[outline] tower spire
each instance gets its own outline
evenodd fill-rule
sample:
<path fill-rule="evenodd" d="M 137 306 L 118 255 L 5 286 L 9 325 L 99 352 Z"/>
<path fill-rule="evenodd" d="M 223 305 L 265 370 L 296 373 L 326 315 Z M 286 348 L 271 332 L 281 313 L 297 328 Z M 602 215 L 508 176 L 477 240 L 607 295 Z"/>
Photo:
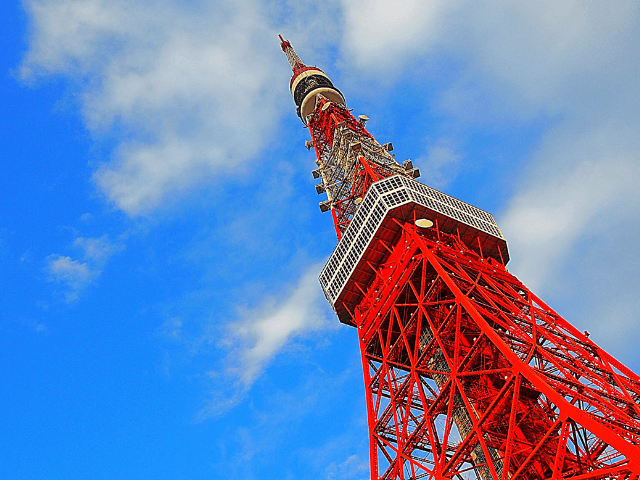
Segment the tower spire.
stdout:
<path fill-rule="evenodd" d="M 291 45 L 291 43 L 283 38 L 282 35 L 278 35 L 281 41 L 281 47 L 286 56 L 289 63 L 294 73 L 301 70 L 305 68 L 306 66 L 302 61 Z"/>
<path fill-rule="evenodd" d="M 296 110 L 298 115 L 305 124 L 307 124 L 307 117 L 316 109 L 316 100 L 319 95 L 333 102 L 345 106 L 345 101 L 340 91 L 334 86 L 329 78 L 323 71 L 318 68 L 305 65 L 292 47 L 290 42 L 279 35 L 281 42 L 281 47 L 292 69 L 293 74 L 290 83 L 290 90 L 296 105 Z"/>

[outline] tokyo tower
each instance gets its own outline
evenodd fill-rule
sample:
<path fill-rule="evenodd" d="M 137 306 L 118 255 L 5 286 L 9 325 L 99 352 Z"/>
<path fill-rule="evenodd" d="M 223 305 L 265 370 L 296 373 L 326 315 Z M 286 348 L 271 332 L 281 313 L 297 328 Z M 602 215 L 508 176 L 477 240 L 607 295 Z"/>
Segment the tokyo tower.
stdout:
<path fill-rule="evenodd" d="M 640 378 L 552 310 L 505 268 L 509 258 L 506 241 L 491 214 L 416 181 L 419 173 L 409 160 L 401 164 L 395 160 L 391 143 L 382 145 L 365 129 L 367 117 L 355 118 L 347 108 L 344 97 L 320 68 L 305 66 L 288 41 L 280 37 L 281 46 L 293 70 L 290 88 L 298 115 L 312 136 L 305 146 L 315 149 L 317 168 L 312 172 L 318 194 L 327 194 L 319 209 L 331 213 L 339 241 L 319 277 L 325 295 L 341 322 L 355 327 L 361 350 L 368 420 L 371 480 L 454 479 L 508 480 L 561 479 L 637 479 L 640 474 Z"/>

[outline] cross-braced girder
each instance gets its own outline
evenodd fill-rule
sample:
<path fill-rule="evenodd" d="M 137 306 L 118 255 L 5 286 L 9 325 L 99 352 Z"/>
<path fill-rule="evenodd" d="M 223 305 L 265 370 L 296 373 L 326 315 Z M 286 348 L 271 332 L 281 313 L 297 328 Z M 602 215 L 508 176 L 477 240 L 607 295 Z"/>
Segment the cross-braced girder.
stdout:
<path fill-rule="evenodd" d="M 363 287 L 366 296 L 353 313 L 353 323 L 358 326 L 369 408 L 372 478 L 416 479 L 421 478 L 541 479 L 546 478 L 631 478 L 640 474 L 640 424 L 639 417 L 640 380 L 544 304 L 498 262 L 469 249 L 453 235 L 418 228 L 407 222 L 386 261 L 376 268 L 374 281 Z"/>

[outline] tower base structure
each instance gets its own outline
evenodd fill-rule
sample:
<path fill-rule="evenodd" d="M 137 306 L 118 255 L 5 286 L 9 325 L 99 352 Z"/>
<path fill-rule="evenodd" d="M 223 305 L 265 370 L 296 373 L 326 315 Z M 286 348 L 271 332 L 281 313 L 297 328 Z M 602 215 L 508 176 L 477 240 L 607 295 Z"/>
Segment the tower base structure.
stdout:
<path fill-rule="evenodd" d="M 362 358 L 367 405 L 372 479 L 477 478 L 485 480 L 530 479 L 636 479 L 640 473 L 640 379 L 552 310 L 505 269 L 509 257 L 504 239 L 491 215 L 406 177 L 394 176 L 373 183 L 319 278 L 325 294 L 341 321 L 357 328 Z"/>

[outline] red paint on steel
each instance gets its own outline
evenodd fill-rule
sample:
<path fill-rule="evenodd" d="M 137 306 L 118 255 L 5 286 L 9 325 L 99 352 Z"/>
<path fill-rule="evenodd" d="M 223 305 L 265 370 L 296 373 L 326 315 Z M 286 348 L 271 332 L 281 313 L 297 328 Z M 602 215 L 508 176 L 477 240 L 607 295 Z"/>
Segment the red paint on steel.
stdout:
<path fill-rule="evenodd" d="M 284 39 L 280 33 L 278 36 L 281 41 L 281 47 L 284 53 L 285 52 L 286 52 L 288 48 L 292 48 L 290 42 Z"/>
<path fill-rule="evenodd" d="M 420 230 L 406 223 L 386 262 L 377 268 L 375 279 L 352 317 L 359 333 L 365 371 L 368 417 L 374 418 L 370 441 L 377 449 L 371 460 L 380 471 L 371 478 L 449 478 L 471 472 L 481 479 L 608 478 L 612 470 L 622 479 L 640 473 L 640 422 L 635 410 L 640 393 L 640 379 L 634 374 L 611 368 L 610 357 L 545 305 L 499 263 L 470 250 L 453 235 Z M 454 429 L 464 438 L 453 439 Z"/>
<path fill-rule="evenodd" d="M 331 155 L 336 129 L 340 126 L 344 126 L 352 133 L 354 140 L 365 138 L 374 139 L 371 135 L 359 121 L 347 109 L 339 107 L 325 99 L 320 99 L 313 115 L 307 124 L 312 137 L 318 161 L 327 156 Z M 350 190 L 344 198 L 338 199 L 334 202 L 334 224 L 337 231 L 344 233 L 350 222 L 354 211 L 354 203 L 358 198 L 362 199 L 373 182 L 397 173 L 388 170 L 381 166 L 360 157 L 355 169 Z"/>

